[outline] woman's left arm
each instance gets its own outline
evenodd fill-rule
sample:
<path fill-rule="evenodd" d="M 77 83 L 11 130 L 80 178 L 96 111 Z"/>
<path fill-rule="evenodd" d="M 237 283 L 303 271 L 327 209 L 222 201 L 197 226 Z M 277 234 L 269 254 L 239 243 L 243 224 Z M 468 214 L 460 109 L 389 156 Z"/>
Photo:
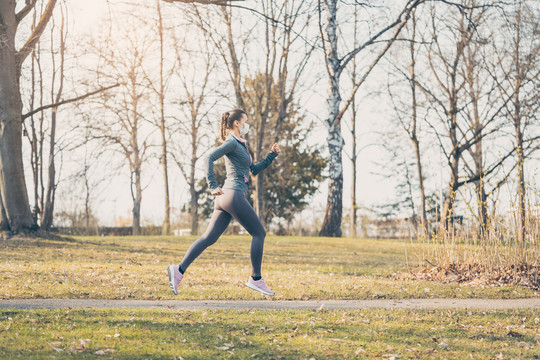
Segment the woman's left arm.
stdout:
<path fill-rule="evenodd" d="M 276 142 L 272 147 L 270 151 L 265 158 L 258 163 L 256 164 L 251 164 L 250 166 L 250 170 L 253 175 L 256 175 L 263 170 L 269 166 L 272 162 L 278 155 L 280 152 L 279 146 Z"/>

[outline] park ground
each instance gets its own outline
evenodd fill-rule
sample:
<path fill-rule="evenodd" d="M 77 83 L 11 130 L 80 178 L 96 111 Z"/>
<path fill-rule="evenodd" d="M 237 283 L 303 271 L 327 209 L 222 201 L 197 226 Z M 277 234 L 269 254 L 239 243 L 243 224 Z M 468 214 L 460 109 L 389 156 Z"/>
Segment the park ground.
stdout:
<path fill-rule="evenodd" d="M 0 309 L 0 358 L 111 358 L 120 359 L 143 358 L 176 359 L 331 359 L 354 358 L 408 359 L 425 358 L 448 359 L 540 359 L 540 312 L 538 308 L 497 310 L 479 309 L 356 309 L 268 310 L 252 309 L 202 310 L 162 309 L 26 309 Z M 10 239 L 0 243 L 0 299 L 45 299 L 250 300 L 424 299 L 455 298 L 514 299 L 539 297 L 538 291 L 520 286 L 489 286 L 483 287 L 415 280 L 399 280 L 389 275 L 406 271 L 417 263 L 421 253 L 420 247 L 407 241 L 308 237 L 266 237 L 262 274 L 277 295 L 269 298 L 244 286 L 250 274 L 250 238 L 246 236 L 224 236 L 197 259 L 187 271 L 178 296 L 174 296 L 168 287 L 166 268 L 169 263 L 178 263 L 195 237 L 86 237 L 47 239 Z"/>

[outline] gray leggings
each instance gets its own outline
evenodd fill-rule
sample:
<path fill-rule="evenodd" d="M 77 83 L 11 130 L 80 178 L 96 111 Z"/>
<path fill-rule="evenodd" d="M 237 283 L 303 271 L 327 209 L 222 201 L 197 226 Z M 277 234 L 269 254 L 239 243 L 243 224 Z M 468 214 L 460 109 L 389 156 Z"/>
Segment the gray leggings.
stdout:
<path fill-rule="evenodd" d="M 216 196 L 213 213 L 206 232 L 189 247 L 180 265 L 185 272 L 191 263 L 209 246 L 215 243 L 228 226 L 233 216 L 252 236 L 251 250 L 252 276 L 261 276 L 261 269 L 264 241 L 266 232 L 255 211 L 246 198 L 245 193 L 241 190 L 225 188 L 222 195 Z"/>

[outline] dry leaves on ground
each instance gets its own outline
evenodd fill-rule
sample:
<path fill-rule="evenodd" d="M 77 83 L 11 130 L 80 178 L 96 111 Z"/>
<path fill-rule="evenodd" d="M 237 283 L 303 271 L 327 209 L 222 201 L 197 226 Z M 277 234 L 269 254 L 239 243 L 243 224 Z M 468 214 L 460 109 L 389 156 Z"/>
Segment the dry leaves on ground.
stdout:
<path fill-rule="evenodd" d="M 394 273 L 387 276 L 390 278 L 401 280 L 425 280 L 438 281 L 444 283 L 457 283 L 475 286 L 497 286 L 518 285 L 536 290 L 540 290 L 540 266 L 536 265 L 516 265 L 493 267 L 489 267 L 479 264 L 453 264 L 441 265 L 430 267 L 416 268 L 407 273 Z"/>

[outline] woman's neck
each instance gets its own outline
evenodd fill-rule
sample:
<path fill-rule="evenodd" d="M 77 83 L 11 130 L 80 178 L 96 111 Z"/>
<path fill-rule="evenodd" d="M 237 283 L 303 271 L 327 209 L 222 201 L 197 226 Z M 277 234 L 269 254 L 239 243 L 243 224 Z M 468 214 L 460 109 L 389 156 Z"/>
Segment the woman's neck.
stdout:
<path fill-rule="evenodd" d="M 238 138 L 243 139 L 242 135 L 241 134 L 239 129 L 235 127 L 233 130 L 228 130 L 231 131 L 229 132 L 233 134 Z"/>

